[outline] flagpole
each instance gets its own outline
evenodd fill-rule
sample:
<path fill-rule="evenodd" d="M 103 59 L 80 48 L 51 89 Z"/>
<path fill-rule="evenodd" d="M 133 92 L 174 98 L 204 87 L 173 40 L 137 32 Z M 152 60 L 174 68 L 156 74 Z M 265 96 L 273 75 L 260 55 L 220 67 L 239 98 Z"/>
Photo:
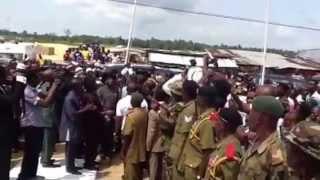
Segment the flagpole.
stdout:
<path fill-rule="evenodd" d="M 134 30 L 135 18 L 136 10 L 137 0 L 134 0 L 134 2 L 132 14 L 132 18 L 130 23 L 130 27 L 128 39 L 127 47 L 126 51 L 125 64 L 128 64 L 129 62 L 129 51 L 131 47 L 133 30 Z"/>
<path fill-rule="evenodd" d="M 263 85 L 265 80 L 266 68 L 267 54 L 268 42 L 269 28 L 270 12 L 270 8 L 271 0 L 266 0 L 265 18 L 264 35 L 264 39 L 263 56 L 263 63 L 261 75 L 261 80 L 260 84 Z"/>

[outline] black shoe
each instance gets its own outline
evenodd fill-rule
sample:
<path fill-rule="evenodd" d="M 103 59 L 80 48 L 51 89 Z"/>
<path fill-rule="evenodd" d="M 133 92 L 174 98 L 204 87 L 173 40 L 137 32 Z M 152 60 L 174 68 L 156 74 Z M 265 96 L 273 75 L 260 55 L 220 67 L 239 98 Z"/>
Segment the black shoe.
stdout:
<path fill-rule="evenodd" d="M 57 168 L 62 166 L 58 164 L 49 163 L 45 163 L 47 164 L 43 164 L 41 165 L 45 168 Z"/>
<path fill-rule="evenodd" d="M 55 159 L 51 159 L 50 158 L 49 163 L 53 163 L 52 164 L 56 162 L 56 160 Z"/>
<path fill-rule="evenodd" d="M 82 173 L 75 169 L 73 170 L 67 170 L 68 173 L 75 175 L 82 175 Z"/>
<path fill-rule="evenodd" d="M 27 180 L 45 180 L 45 177 L 41 176 L 38 176 L 34 177 L 30 179 Z"/>
<path fill-rule="evenodd" d="M 41 176 L 35 176 L 33 177 L 26 178 L 20 177 L 19 176 L 17 180 L 45 180 L 45 177 Z"/>
<path fill-rule="evenodd" d="M 75 169 L 79 171 L 80 170 L 85 169 L 82 167 L 75 167 Z"/>
<path fill-rule="evenodd" d="M 45 162 L 42 158 L 41 161 L 41 163 L 44 164 L 53 164 L 57 161 L 55 159 L 45 160 Z"/>
<path fill-rule="evenodd" d="M 99 170 L 99 168 L 97 166 L 93 165 L 91 166 L 84 166 L 84 169 L 95 171 Z"/>

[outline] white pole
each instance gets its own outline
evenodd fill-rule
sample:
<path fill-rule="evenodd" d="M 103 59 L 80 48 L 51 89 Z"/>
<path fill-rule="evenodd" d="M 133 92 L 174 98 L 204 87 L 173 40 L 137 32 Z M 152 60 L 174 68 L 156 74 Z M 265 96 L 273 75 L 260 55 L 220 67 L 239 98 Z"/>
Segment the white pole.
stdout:
<path fill-rule="evenodd" d="M 263 64 L 261 76 L 261 85 L 263 85 L 265 80 L 266 67 L 267 55 L 268 42 L 269 28 L 270 11 L 270 6 L 271 0 L 266 0 L 265 18 L 264 37 L 264 41 L 263 58 Z"/>
<path fill-rule="evenodd" d="M 134 0 L 134 2 L 132 14 L 132 18 L 131 20 L 129 33 L 127 47 L 126 51 L 125 64 L 128 64 L 129 62 L 129 52 L 131 45 L 133 31 L 135 22 L 136 6 L 137 0 Z"/>

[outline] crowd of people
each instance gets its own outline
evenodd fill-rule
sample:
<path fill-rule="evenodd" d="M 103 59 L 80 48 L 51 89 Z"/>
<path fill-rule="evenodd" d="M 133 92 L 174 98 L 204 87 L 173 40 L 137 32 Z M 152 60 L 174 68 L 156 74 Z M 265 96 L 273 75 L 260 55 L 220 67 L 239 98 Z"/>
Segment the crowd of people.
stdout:
<path fill-rule="evenodd" d="M 67 62 L 73 61 L 78 63 L 82 63 L 86 61 L 94 61 L 98 62 L 102 64 L 109 63 L 119 63 L 123 61 L 123 58 L 119 55 L 114 55 L 110 53 L 110 50 L 105 50 L 105 47 L 99 46 L 101 45 L 97 43 L 93 43 L 91 44 L 84 44 L 77 48 L 69 48 L 67 51 L 66 49 L 63 59 L 66 63 Z"/>
<path fill-rule="evenodd" d="M 209 57 L 205 57 L 201 77 L 189 77 L 190 68 L 179 74 L 164 72 L 145 72 L 137 71 L 129 66 L 120 71 L 106 67 L 100 72 L 91 67 L 80 67 L 76 64 L 40 66 L 32 61 L 0 67 L 0 180 L 9 180 L 11 150 L 19 148 L 19 137 L 23 137 L 23 159 L 18 180 L 37 179 L 38 160 L 46 168 L 54 168 L 60 166 L 53 157 L 56 143 L 65 141 L 65 151 L 66 171 L 71 174 L 81 175 L 80 169 L 98 170 L 99 166 L 98 158 L 111 160 L 119 154 L 124 165 L 123 180 L 141 180 L 147 176 L 152 180 L 196 180 L 200 179 L 211 180 L 266 180 L 295 179 L 308 180 L 320 178 L 320 84 L 310 84 L 302 89 L 295 88 L 290 84 L 278 83 L 259 85 L 254 83 L 252 76 L 245 80 L 232 74 L 228 75 L 218 68 L 208 68 Z M 84 159 L 85 164 L 81 168 L 75 164 L 76 157 Z"/>

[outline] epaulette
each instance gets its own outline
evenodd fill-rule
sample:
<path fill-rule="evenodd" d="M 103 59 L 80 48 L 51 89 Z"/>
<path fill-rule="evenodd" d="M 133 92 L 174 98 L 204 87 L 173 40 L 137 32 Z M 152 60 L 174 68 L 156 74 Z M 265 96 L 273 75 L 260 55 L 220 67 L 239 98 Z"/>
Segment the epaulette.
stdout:
<path fill-rule="evenodd" d="M 199 141 L 200 141 L 200 139 L 197 133 L 198 133 L 200 126 L 206 121 L 210 119 L 207 117 L 206 117 L 202 119 L 198 122 L 194 123 L 190 131 L 190 134 L 189 139 L 195 139 Z"/>
<path fill-rule="evenodd" d="M 209 161 L 209 165 L 208 169 L 210 176 L 214 179 L 216 179 L 217 168 L 222 164 L 227 161 L 235 161 L 240 164 L 241 158 L 237 156 L 237 152 L 236 147 L 233 143 L 231 143 L 227 145 L 224 151 L 224 156 L 222 157 L 215 157 L 215 159 Z"/>
<path fill-rule="evenodd" d="M 129 115 L 133 113 L 135 111 L 133 109 L 129 109 L 127 113 L 127 115 Z"/>
<path fill-rule="evenodd" d="M 284 159 L 283 154 L 281 150 L 282 149 L 277 149 L 279 148 L 271 150 L 271 162 L 273 166 L 278 165 L 284 162 Z"/>
<path fill-rule="evenodd" d="M 174 112 L 178 113 L 182 112 L 183 108 L 184 110 L 184 105 L 180 103 L 177 103 L 174 108 Z"/>

